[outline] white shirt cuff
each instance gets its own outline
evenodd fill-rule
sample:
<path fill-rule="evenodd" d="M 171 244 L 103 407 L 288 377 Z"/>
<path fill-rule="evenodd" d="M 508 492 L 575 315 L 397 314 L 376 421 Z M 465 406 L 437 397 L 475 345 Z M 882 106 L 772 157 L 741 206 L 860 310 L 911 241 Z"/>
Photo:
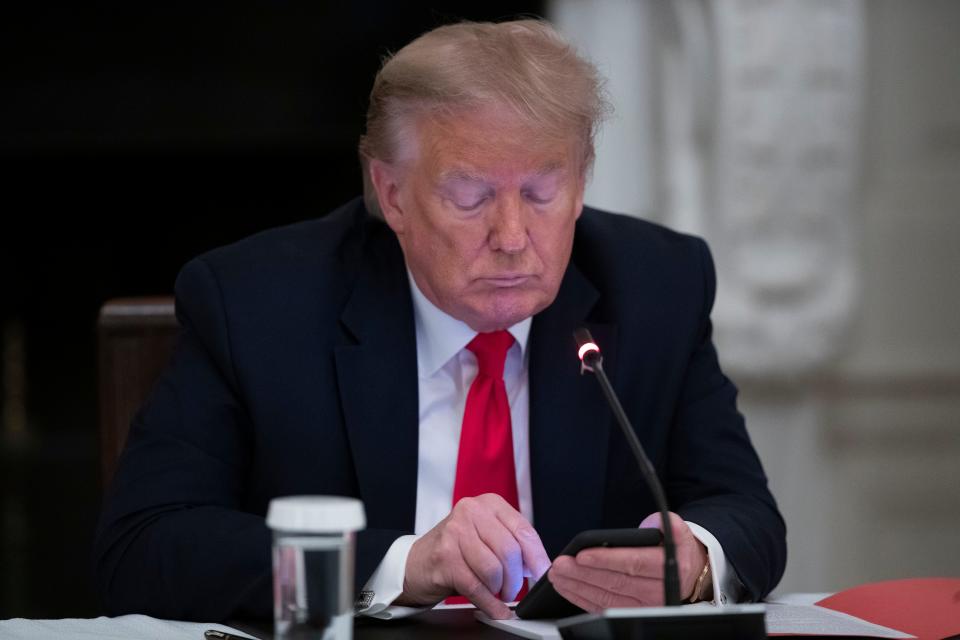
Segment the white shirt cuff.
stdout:
<path fill-rule="evenodd" d="M 357 600 L 356 614 L 381 619 L 390 619 L 406 617 L 420 612 L 426 609 L 391 605 L 391 603 L 402 594 L 407 559 L 412 546 L 420 537 L 415 535 L 407 535 L 398 537 L 389 548 L 383 559 L 364 586 Z"/>
<path fill-rule="evenodd" d="M 726 560 L 722 547 L 715 537 L 708 531 L 698 524 L 686 521 L 696 539 L 700 541 L 707 549 L 711 572 L 714 598 L 713 604 L 720 606 L 730 603 L 736 603 L 739 599 L 742 589 L 741 583 L 736 573 Z"/>

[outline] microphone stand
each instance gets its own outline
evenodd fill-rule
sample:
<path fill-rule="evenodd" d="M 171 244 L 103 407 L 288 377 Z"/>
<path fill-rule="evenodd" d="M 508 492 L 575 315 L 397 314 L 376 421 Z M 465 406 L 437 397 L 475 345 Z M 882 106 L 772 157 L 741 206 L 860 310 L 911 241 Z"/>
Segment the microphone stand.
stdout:
<path fill-rule="evenodd" d="M 652 493 L 661 517 L 664 545 L 664 601 L 667 606 L 677 606 L 681 605 L 680 592 L 680 584 L 674 539 L 666 497 L 654 468 L 637 437 L 602 366 L 602 356 L 587 329 L 581 328 L 574 333 L 580 350 L 582 366 L 581 374 L 587 371 L 594 373 L 621 429 L 637 461 L 645 481 Z M 586 348 L 591 344 L 595 348 Z"/>
<path fill-rule="evenodd" d="M 587 371 L 594 373 L 621 429 L 636 459 L 661 515 L 664 546 L 664 593 L 665 607 L 610 609 L 598 614 L 584 614 L 559 620 L 557 626 L 563 638 L 569 640 L 596 640 L 617 638 L 678 640 L 690 638 L 710 638 L 714 640 L 759 640 L 767 637 L 764 616 L 766 607 L 756 604 L 680 608 L 680 585 L 675 545 L 666 497 L 654 468 L 637 437 L 621 404 L 603 368 L 600 350 L 587 329 L 579 328 L 574 333 L 582 366 L 581 374 Z"/>

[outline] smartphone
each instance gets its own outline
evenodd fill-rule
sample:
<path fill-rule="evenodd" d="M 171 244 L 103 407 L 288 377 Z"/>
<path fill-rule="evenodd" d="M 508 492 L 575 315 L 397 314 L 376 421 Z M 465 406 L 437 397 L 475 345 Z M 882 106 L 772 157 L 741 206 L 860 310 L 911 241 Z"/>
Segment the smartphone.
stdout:
<path fill-rule="evenodd" d="M 578 534 L 565 546 L 560 555 L 574 556 L 583 549 L 599 547 L 636 547 L 659 546 L 662 541 L 662 531 L 656 528 L 630 528 L 626 529 L 601 529 L 584 531 Z M 526 619 L 556 619 L 584 613 L 582 609 L 571 603 L 558 594 L 545 574 L 518 604 L 515 610 L 518 617 Z"/>

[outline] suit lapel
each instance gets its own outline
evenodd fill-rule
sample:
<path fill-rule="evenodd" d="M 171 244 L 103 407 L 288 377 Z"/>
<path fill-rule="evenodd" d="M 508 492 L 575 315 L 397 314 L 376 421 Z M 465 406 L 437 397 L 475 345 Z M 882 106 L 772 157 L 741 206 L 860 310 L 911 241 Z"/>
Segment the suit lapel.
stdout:
<path fill-rule="evenodd" d="M 605 351 L 604 364 L 609 374 L 615 370 L 612 356 L 616 342 L 616 325 L 592 323 L 586 320 L 600 294 L 571 262 L 554 303 L 534 318 L 530 340 L 530 459 L 535 525 L 552 557 L 579 531 L 598 527 L 601 522 L 610 421 L 610 414 L 596 380 L 581 375 L 572 333 L 576 327 L 587 326 Z"/>
<path fill-rule="evenodd" d="M 415 522 L 418 447 L 418 397 L 416 344 L 412 303 L 402 253 L 391 231 L 382 225 L 370 223 L 370 237 L 361 256 L 358 280 L 341 318 L 344 325 L 356 340 L 358 344 L 335 347 L 335 358 L 344 419 L 352 451 L 361 497 L 365 504 L 368 527 L 413 531 Z"/>

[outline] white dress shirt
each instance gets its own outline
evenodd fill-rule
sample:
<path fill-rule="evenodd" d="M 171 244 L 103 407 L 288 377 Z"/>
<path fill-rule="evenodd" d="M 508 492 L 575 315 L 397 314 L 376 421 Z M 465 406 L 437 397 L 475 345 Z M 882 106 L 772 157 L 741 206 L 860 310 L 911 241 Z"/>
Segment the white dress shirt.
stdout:
<path fill-rule="evenodd" d="M 476 356 L 466 348 L 477 334 L 464 323 L 446 314 L 430 302 L 418 288 L 412 276 L 408 273 L 414 308 L 416 335 L 419 401 L 419 438 L 415 535 L 402 536 L 393 543 L 365 586 L 363 604 L 357 613 L 385 619 L 405 616 L 422 610 L 390 605 L 402 592 L 406 561 L 412 544 L 449 514 L 451 509 L 461 428 L 467 394 L 478 370 Z M 515 470 L 517 477 L 520 513 L 536 527 L 533 509 L 529 457 L 529 386 L 527 345 L 532 319 L 528 318 L 508 329 L 515 341 L 507 353 L 504 369 L 504 380 L 510 406 Z M 736 599 L 739 581 L 726 563 L 722 548 L 713 535 L 698 525 L 688 522 L 695 537 L 708 548 L 716 604 Z"/>

